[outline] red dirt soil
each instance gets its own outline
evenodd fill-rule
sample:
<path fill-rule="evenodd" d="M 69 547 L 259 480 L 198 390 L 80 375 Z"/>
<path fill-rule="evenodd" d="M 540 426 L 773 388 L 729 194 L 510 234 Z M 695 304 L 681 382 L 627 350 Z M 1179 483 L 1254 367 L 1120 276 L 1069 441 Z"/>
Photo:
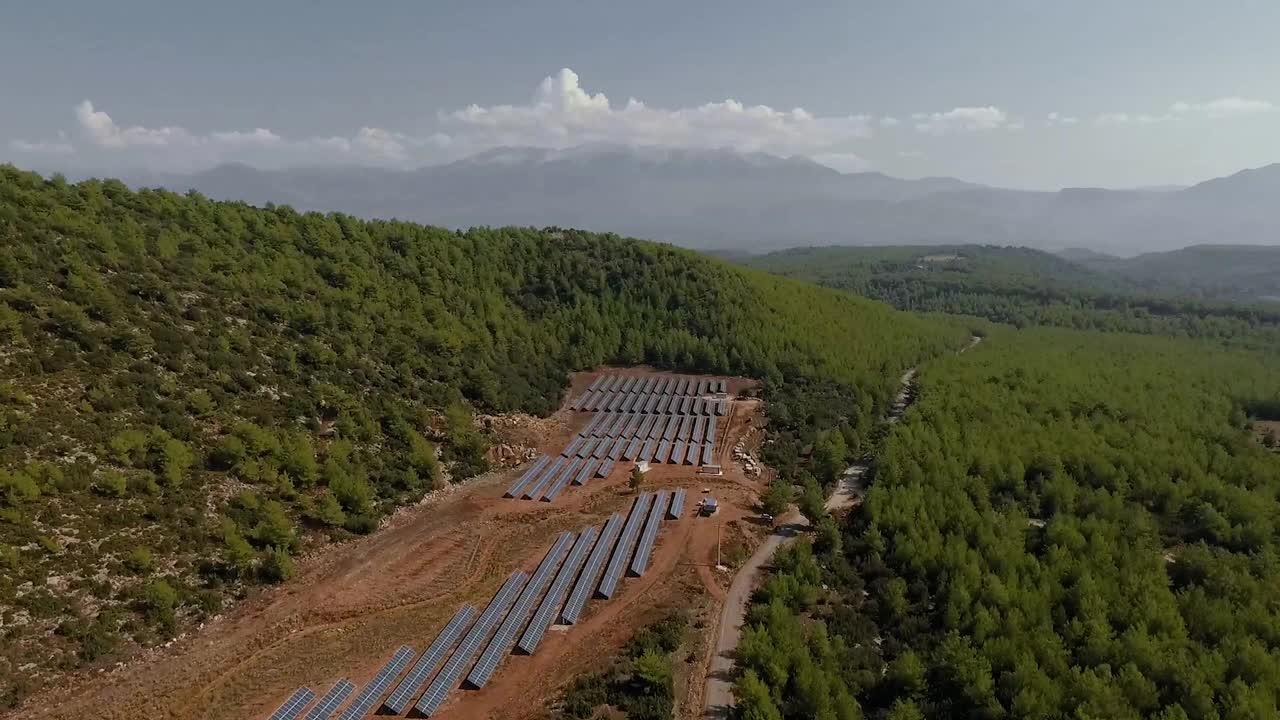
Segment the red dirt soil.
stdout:
<path fill-rule="evenodd" d="M 268 716 L 296 687 L 307 686 L 322 693 L 343 676 L 363 686 L 401 643 L 421 652 L 462 602 L 482 608 L 511 570 L 534 568 L 558 533 L 601 522 L 613 511 L 625 511 L 634 496 L 626 486 L 632 463 L 620 463 L 610 477 L 567 489 L 553 504 L 502 498 L 502 494 L 520 470 L 499 471 L 436 495 L 401 513 L 375 534 L 329 550 L 300 564 L 298 576 L 284 585 L 263 591 L 168 648 L 156 648 L 113 670 L 75 676 L 67 683 L 40 693 L 8 717 L 30 719 L 59 718 L 248 720 Z M 574 675 L 601 667 L 638 628 L 657 619 L 669 608 L 691 609 L 700 632 L 689 660 L 677 657 L 677 717 L 698 717 L 712 631 L 729 577 L 713 568 L 719 526 L 754 527 L 743 519 L 752 516 L 758 486 L 731 462 L 727 452 L 744 432 L 762 422 L 757 401 L 734 401 L 717 454 L 726 474 L 719 477 L 697 475 L 692 467 L 657 465 L 647 474 L 643 490 L 683 486 L 690 490 L 683 519 L 663 524 L 650 568 L 643 578 L 625 578 L 613 600 L 591 600 L 579 625 L 551 628 L 534 656 L 508 656 L 487 687 L 479 691 L 455 690 L 437 717 L 447 720 L 482 718 L 518 719 L 543 717 L 559 691 Z M 562 410 L 545 421 L 546 452 L 556 453 L 591 416 Z M 710 519 L 692 515 L 705 486 L 722 502 L 719 513 Z M 598 373 L 575 375 L 568 399 L 585 390 Z M 647 375 L 654 371 L 635 368 L 600 372 Z M 751 381 L 730 380 L 730 398 Z"/>

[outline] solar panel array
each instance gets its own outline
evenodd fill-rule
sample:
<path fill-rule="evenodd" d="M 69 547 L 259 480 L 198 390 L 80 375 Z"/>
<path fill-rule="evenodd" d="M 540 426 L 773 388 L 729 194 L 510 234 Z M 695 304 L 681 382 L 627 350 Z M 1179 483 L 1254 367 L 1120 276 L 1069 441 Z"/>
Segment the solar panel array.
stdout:
<path fill-rule="evenodd" d="M 643 575 L 647 567 L 653 550 L 660 524 L 666 510 L 669 498 L 669 493 L 663 489 L 654 494 L 652 503 L 632 561 L 629 568 L 629 574 L 637 577 Z"/>
<path fill-rule="evenodd" d="M 399 715 L 407 709 L 412 698 L 419 690 L 475 617 L 476 609 L 469 605 L 464 605 L 453 616 L 406 676 L 383 704 L 383 709 L 393 715 Z"/>
<path fill-rule="evenodd" d="M 359 720 L 373 710 L 382 696 L 413 658 L 415 654 L 414 650 L 406 645 L 399 648 L 388 663 L 383 666 L 371 682 L 364 687 L 354 700 L 340 716 L 340 720 Z"/>
<path fill-rule="evenodd" d="M 483 652 L 475 666 L 465 680 L 468 685 L 477 689 L 484 687 L 495 672 L 503 657 L 509 653 L 516 640 L 517 635 L 550 582 L 564 557 L 568 553 L 575 538 L 574 532 L 566 532 L 561 534 L 526 585 L 516 602 Z"/>
<path fill-rule="evenodd" d="M 680 488 L 674 491 L 666 516 L 668 519 L 675 520 L 679 519 L 683 511 L 684 505 L 686 498 L 686 489 Z"/>
<path fill-rule="evenodd" d="M 458 683 L 463 673 L 479 651 L 481 645 L 514 601 L 517 593 L 528 578 L 523 571 L 516 571 L 511 575 L 491 601 L 479 618 L 414 707 L 415 711 L 426 717 L 433 715 Z"/>
<path fill-rule="evenodd" d="M 297 690 L 271 715 L 269 720 L 296 720 L 305 708 L 315 698 L 315 694 L 311 689 L 304 687 Z"/>
<path fill-rule="evenodd" d="M 305 720 L 329 720 L 337 709 L 355 689 L 355 685 L 349 680 L 344 678 L 339 681 L 323 696 L 319 702 L 306 716 Z"/>
<path fill-rule="evenodd" d="M 556 612 L 564 602 L 574 579 L 583 565 L 599 533 L 599 528 L 591 526 L 581 532 L 556 576 L 550 588 L 535 612 L 527 628 L 517 644 L 517 649 L 526 654 L 533 654 L 553 619 Z"/>
<path fill-rule="evenodd" d="M 676 376 L 614 376 L 599 377 L 588 389 L 571 402 L 570 409 L 579 411 L 624 410 L 628 412 L 674 412 L 669 410 L 654 410 L 663 405 L 670 406 L 670 398 L 724 396 L 728 389 L 727 381 L 719 379 L 684 378 Z M 649 402 L 652 397 L 667 398 L 667 402 Z"/>
<path fill-rule="evenodd" d="M 415 658 L 413 649 L 403 645 L 342 713 L 340 720 L 361 720 L 377 706 L 380 714 L 400 716 L 441 662 L 445 661 L 413 708 L 415 716 L 432 717 L 466 673 L 466 686 L 484 688 L 513 646 L 525 655 L 534 653 L 557 614 L 561 623 L 570 624 L 577 622 L 594 588 L 603 599 L 613 596 L 629 558 L 631 575 L 642 575 L 647 568 L 663 518 L 678 519 L 687 496 L 684 488 L 670 493 L 663 490 L 637 497 L 625 521 L 620 513 L 613 513 L 603 526 L 586 527 L 580 534 L 562 533 L 531 576 L 521 571 L 513 572 L 477 619 L 475 608 L 467 605 L 458 610 L 383 703 L 377 703 Z M 332 687 L 306 716 L 306 720 L 330 720 L 357 687 L 345 677 Z M 276 710 L 269 720 L 296 720 L 316 695 L 309 688 L 300 688 Z"/>
<path fill-rule="evenodd" d="M 522 489 L 539 474 L 542 469 L 546 466 L 550 459 L 547 455 L 543 455 L 536 460 L 519 478 L 509 489 L 504 496 L 510 498 L 517 497 Z"/>
<path fill-rule="evenodd" d="M 623 518 L 619 513 L 613 513 L 605 525 L 594 548 L 591 553 L 581 574 L 561 612 L 560 621 L 565 624 L 574 624 L 580 615 L 595 586 L 604 563 L 614 545 L 623 524 Z"/>
<path fill-rule="evenodd" d="M 597 596 L 606 599 L 612 597 L 636 542 L 642 524 L 653 500 L 652 495 L 646 494 L 637 498 L 630 513 L 596 592 Z"/>

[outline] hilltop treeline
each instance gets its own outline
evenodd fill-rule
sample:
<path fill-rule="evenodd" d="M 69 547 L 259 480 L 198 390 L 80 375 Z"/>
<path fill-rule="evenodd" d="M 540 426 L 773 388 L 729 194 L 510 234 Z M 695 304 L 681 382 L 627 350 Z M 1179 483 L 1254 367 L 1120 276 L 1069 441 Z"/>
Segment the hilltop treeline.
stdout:
<path fill-rule="evenodd" d="M 877 449 L 873 485 L 839 537 L 819 536 L 813 552 L 804 544 L 785 555 L 753 606 L 742 644 L 739 696 L 744 718 L 1133 718 L 1208 720 L 1275 717 L 1280 690 L 1280 463 L 1249 433 L 1244 407 L 1280 398 L 1276 357 L 1215 350 L 1206 343 L 1058 330 L 994 331 L 981 348 L 927 364 L 920 375 L 920 399 Z"/>
<path fill-rule="evenodd" d="M 287 578 L 295 552 L 324 536 L 370 531 L 385 512 L 439 484 L 485 471 L 489 437 L 474 412 L 547 412 L 557 405 L 569 372 L 609 362 L 752 376 L 794 399 L 793 419 L 779 428 L 804 441 L 808 388 L 833 387 L 869 410 L 884 406 L 900 369 L 959 343 L 964 332 L 833 292 L 744 270 L 671 247 L 567 230 L 478 229 L 468 232 L 213 201 L 158 191 L 135 192 L 115 181 L 64 182 L 0 166 L 0 562 L 0 608 L 9 635 L 0 652 L 0 696 L 11 703 L 23 681 L 38 682 L 41 674 L 16 667 L 73 667 L 112 654 L 123 636 L 147 642 L 172 632 L 182 618 L 211 612 L 246 582 Z"/>

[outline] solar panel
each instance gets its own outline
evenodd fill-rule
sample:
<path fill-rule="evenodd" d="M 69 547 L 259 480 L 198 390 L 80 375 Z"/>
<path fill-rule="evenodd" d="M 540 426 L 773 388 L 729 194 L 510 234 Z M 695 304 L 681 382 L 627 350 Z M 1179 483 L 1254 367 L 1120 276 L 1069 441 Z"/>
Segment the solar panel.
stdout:
<path fill-rule="evenodd" d="M 617 411 L 621 406 L 628 396 L 620 393 L 615 393 L 610 399 L 606 408 L 611 412 Z"/>
<path fill-rule="evenodd" d="M 629 574 L 637 577 L 642 576 L 647 568 L 654 546 L 661 521 L 667 506 L 669 495 L 667 490 L 659 490 L 654 496 L 636 551 L 629 568 Z"/>
<path fill-rule="evenodd" d="M 315 694 L 311 689 L 304 687 L 297 690 L 270 716 L 269 720 L 296 720 L 305 708 L 314 699 Z"/>
<path fill-rule="evenodd" d="M 636 392 L 647 395 L 651 393 L 656 380 L 652 377 L 646 377 L 635 390 Z"/>
<path fill-rule="evenodd" d="M 596 471 L 596 477 L 605 478 L 612 472 L 614 465 L 614 461 L 610 459 L 605 459 L 599 466 Z"/>
<path fill-rule="evenodd" d="M 626 421 L 627 416 L 619 413 L 610 416 L 608 421 L 602 427 L 602 435 L 606 437 L 615 437 L 619 434 L 621 427 Z"/>
<path fill-rule="evenodd" d="M 629 420 L 625 426 L 621 434 L 623 436 L 629 438 L 635 437 L 638 432 L 639 428 L 644 421 L 645 417 L 639 414 L 632 414 Z"/>
<path fill-rule="evenodd" d="M 383 709 L 393 715 L 402 714 L 413 697 L 476 616 L 476 609 L 470 605 L 463 605 L 444 627 L 401 682 L 383 704 Z"/>
<path fill-rule="evenodd" d="M 724 416 L 727 411 L 727 400 L 720 400 L 716 402 L 715 414 L 719 416 Z"/>
<path fill-rule="evenodd" d="M 593 391 L 599 389 L 605 380 L 607 376 L 597 376 L 588 389 Z"/>
<path fill-rule="evenodd" d="M 689 442 L 686 447 L 686 452 L 684 460 L 685 464 L 692 465 L 697 465 L 701 454 L 701 444 L 696 442 Z"/>
<path fill-rule="evenodd" d="M 537 479 L 526 487 L 521 497 L 524 499 L 534 499 L 539 497 L 567 461 L 566 458 L 557 458 L 546 469 L 541 472 Z"/>
<path fill-rule="evenodd" d="M 633 392 L 640 380 L 638 377 L 631 376 L 627 378 L 621 389 L 622 392 L 629 393 Z"/>
<path fill-rule="evenodd" d="M 660 441 L 653 457 L 652 461 L 659 464 L 667 462 L 671 449 L 671 441 L 665 439 Z"/>
<path fill-rule="evenodd" d="M 609 460 L 615 461 L 619 459 L 625 447 L 627 442 L 626 438 L 619 437 L 614 440 L 613 444 L 608 453 Z"/>
<path fill-rule="evenodd" d="M 646 399 L 641 411 L 645 413 L 654 413 L 658 404 L 661 399 L 660 395 L 646 395 Z"/>
<path fill-rule="evenodd" d="M 586 483 L 589 478 L 593 475 L 598 463 L 596 459 L 591 459 L 584 462 L 580 468 L 577 474 L 572 480 L 572 484 L 581 486 Z"/>
<path fill-rule="evenodd" d="M 593 449 L 591 456 L 598 459 L 604 458 L 607 454 L 612 445 L 612 439 L 608 438 L 600 438 Z"/>
<path fill-rule="evenodd" d="M 503 497 L 515 498 L 519 493 L 550 461 L 550 457 L 546 455 L 542 455 L 526 470 L 508 490 Z"/>
<path fill-rule="evenodd" d="M 713 416 L 708 418 L 705 438 L 708 444 L 714 444 L 717 426 L 718 422 L 716 417 Z"/>
<path fill-rule="evenodd" d="M 580 437 L 576 437 L 570 444 L 559 454 L 564 457 L 571 457 L 576 455 L 577 449 L 583 444 L 584 439 Z"/>
<path fill-rule="evenodd" d="M 680 414 L 685 415 L 691 414 L 693 409 L 694 397 L 684 397 L 681 403 L 681 407 Z"/>
<path fill-rule="evenodd" d="M 593 432 L 603 419 L 604 416 L 600 414 L 594 414 L 591 421 L 577 434 L 583 438 L 592 436 Z"/>
<path fill-rule="evenodd" d="M 625 525 L 596 592 L 597 596 L 606 599 L 612 597 L 636 542 L 642 524 L 654 497 L 647 493 L 637 498 Z"/>
<path fill-rule="evenodd" d="M 563 532 L 548 552 L 529 581 L 466 679 L 467 685 L 477 689 L 482 688 L 489 681 L 504 657 L 509 653 L 516 640 L 518 634 L 549 584 L 556 570 L 574 542 L 575 534 L 571 532 Z"/>
<path fill-rule="evenodd" d="M 694 419 L 689 416 L 683 416 L 680 421 L 679 427 L 676 434 L 676 439 L 688 441 L 692 436 L 692 430 Z"/>
<path fill-rule="evenodd" d="M 635 437 L 631 441 L 627 448 L 623 451 L 622 458 L 629 461 L 637 459 L 644 442 L 639 437 Z"/>
<path fill-rule="evenodd" d="M 428 718 L 437 711 L 451 690 L 456 686 L 464 671 L 479 652 L 480 646 L 514 602 L 518 590 L 523 587 L 528 576 L 523 571 L 515 571 L 502 586 L 430 685 L 413 708 L 423 716 Z"/>
<path fill-rule="evenodd" d="M 650 438 L 645 440 L 641 450 L 637 458 L 638 461 L 651 462 L 658 446 L 658 441 L 654 439 Z"/>
<path fill-rule="evenodd" d="M 674 416 L 667 416 L 664 429 L 661 435 L 662 439 L 670 441 L 675 439 L 680 421 L 678 417 Z"/>
<path fill-rule="evenodd" d="M 723 379 L 717 381 L 717 391 L 720 393 L 727 393 L 727 382 Z"/>
<path fill-rule="evenodd" d="M 329 720 L 337 709 L 355 689 L 355 685 L 349 680 L 344 678 L 340 680 L 323 696 L 319 702 L 306 716 L 305 720 Z"/>
<path fill-rule="evenodd" d="M 709 465 L 713 464 L 713 447 L 712 443 L 708 442 L 702 445 L 701 458 L 701 465 Z"/>
<path fill-rule="evenodd" d="M 599 444 L 599 439 L 595 438 L 589 438 L 584 440 L 584 442 L 577 450 L 576 455 L 581 458 L 585 458 L 590 456 L 595 448 Z"/>
<path fill-rule="evenodd" d="M 606 382 L 599 389 L 606 392 L 610 392 L 615 389 L 622 379 L 618 376 L 614 375 L 606 376 Z"/>
<path fill-rule="evenodd" d="M 610 394 L 602 390 L 597 392 L 592 399 L 588 409 L 593 412 L 601 410 L 607 403 Z"/>
<path fill-rule="evenodd" d="M 547 593 L 535 612 L 528 626 L 516 646 L 519 651 L 528 654 L 533 654 L 569 591 L 574 579 L 585 562 L 599 531 L 599 527 L 591 526 L 581 532 L 552 583 Z"/>
<path fill-rule="evenodd" d="M 627 411 L 633 413 L 641 413 L 649 397 L 646 395 L 633 393 L 631 402 L 626 407 Z"/>
<path fill-rule="evenodd" d="M 688 379 L 682 378 L 677 386 L 676 395 L 684 396 L 689 394 L 690 387 L 690 382 Z"/>
<path fill-rule="evenodd" d="M 699 410 L 700 414 L 709 416 L 713 414 L 716 405 L 716 401 L 704 399 L 700 401 L 700 406 Z"/>
<path fill-rule="evenodd" d="M 706 418 L 698 417 L 695 422 L 693 427 L 692 436 L 691 436 L 694 441 L 701 442 L 704 437 L 706 422 Z"/>
<path fill-rule="evenodd" d="M 542 502 L 551 502 L 563 491 L 570 481 L 578 473 L 580 461 L 575 459 L 567 463 L 561 470 L 555 479 L 541 497 Z"/>
<path fill-rule="evenodd" d="M 657 420 L 657 417 L 652 415 L 646 415 L 635 435 L 641 438 L 648 438 L 653 427 Z"/>
<path fill-rule="evenodd" d="M 694 394 L 700 396 L 706 394 L 707 388 L 707 380 L 699 380 L 697 383 L 696 389 Z"/>
<path fill-rule="evenodd" d="M 660 437 L 665 426 L 666 422 L 665 416 L 656 416 L 652 416 L 653 422 L 646 434 L 648 438 L 656 439 Z"/>
<path fill-rule="evenodd" d="M 682 464 L 684 460 L 686 448 L 686 443 L 682 440 L 677 439 L 673 443 L 669 462 L 673 464 Z"/>
<path fill-rule="evenodd" d="M 378 705 L 378 701 L 414 657 L 415 653 L 413 649 L 406 645 L 399 648 L 390 660 L 379 671 L 372 681 L 363 688 L 356 698 L 341 715 L 339 720 L 359 720 L 374 709 Z"/>
<path fill-rule="evenodd" d="M 605 524 L 593 549 L 572 591 L 561 612 L 560 621 L 565 624 L 574 624 L 580 616 L 600 574 L 604 562 L 610 554 L 623 523 L 623 517 L 615 511 Z"/>
<path fill-rule="evenodd" d="M 666 514 L 667 519 L 678 520 L 682 514 L 686 497 L 686 490 L 683 488 L 679 488 L 672 494 L 671 502 Z"/>

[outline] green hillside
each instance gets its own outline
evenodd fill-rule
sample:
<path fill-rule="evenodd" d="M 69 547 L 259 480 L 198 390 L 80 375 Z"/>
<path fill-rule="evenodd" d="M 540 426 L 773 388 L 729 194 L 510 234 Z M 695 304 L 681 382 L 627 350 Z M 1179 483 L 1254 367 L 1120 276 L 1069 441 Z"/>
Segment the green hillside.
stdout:
<path fill-rule="evenodd" d="M 0 566 L 0 609 L 6 633 L 0 652 L 0 708 L 58 671 L 104 661 L 135 643 L 154 643 L 217 609 L 251 583 L 288 577 L 292 556 L 308 546 L 375 528 L 381 516 L 437 485 L 483 472 L 489 439 L 471 418 L 474 411 L 545 413 L 557 405 L 569 371 L 611 362 L 754 376 L 790 411 L 777 419 L 778 436 L 802 447 L 823 422 L 862 428 L 884 408 L 903 368 L 963 343 L 967 330 L 901 313 L 877 303 L 740 268 L 671 247 L 573 231 L 479 229 L 468 232 L 241 205 L 154 191 L 132 192 L 119 182 L 66 183 L 0 166 Z"/>
<path fill-rule="evenodd" d="M 789 277 L 806 280 L 890 303 L 901 309 L 971 315 L 1021 327 L 1040 325 L 1206 338 L 1254 347 L 1280 347 L 1280 309 L 1271 304 L 1242 305 L 1204 299 L 1221 295 L 1198 291 L 1178 279 L 1187 275 L 1153 269 L 1144 276 L 1117 267 L 1109 261 L 1092 269 L 1051 254 L 1027 248 L 965 245 L 936 247 L 907 246 L 799 248 L 742 260 L 749 266 Z M 1138 260 L 1120 261 L 1125 269 Z"/>
<path fill-rule="evenodd" d="M 1143 254 L 1132 258 L 1112 258 L 1105 256 L 1081 257 L 1081 264 L 1152 294 L 1173 294 L 1200 298 L 1245 301 L 1269 300 L 1280 301 L 1280 246 L 1216 245 L 1198 245 L 1168 252 Z"/>
<path fill-rule="evenodd" d="M 826 531 L 783 556 L 753 606 L 737 657 L 742 668 L 737 697 L 742 717 L 799 720 L 822 718 L 903 720 L 929 718 L 1142 718 L 1210 720 L 1274 717 L 1280 692 L 1280 559 L 1280 462 L 1247 427 L 1246 412 L 1275 413 L 1280 406 L 1280 361 L 1273 355 L 1216 349 L 1206 342 L 1055 329 L 993 330 L 981 347 L 926 364 L 920 374 L 920 399 L 875 452 L 874 478 L 863 505 L 848 518 L 842 536 L 827 519 L 814 518 Z"/>

